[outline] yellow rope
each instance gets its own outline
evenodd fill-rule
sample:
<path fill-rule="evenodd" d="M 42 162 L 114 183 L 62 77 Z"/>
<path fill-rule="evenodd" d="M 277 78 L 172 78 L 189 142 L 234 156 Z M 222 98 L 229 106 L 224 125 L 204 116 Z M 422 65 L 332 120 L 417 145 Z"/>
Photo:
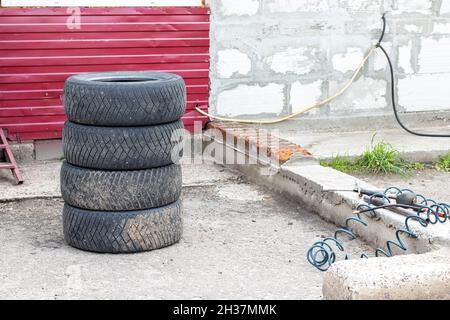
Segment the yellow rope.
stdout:
<path fill-rule="evenodd" d="M 327 104 L 333 100 L 340 96 L 349 88 L 365 65 L 369 58 L 375 50 L 377 46 L 375 44 L 369 51 L 360 64 L 349 81 L 338 92 L 331 96 L 323 100 L 311 105 L 307 106 L 302 110 L 280 118 L 264 120 L 257 120 L 247 119 L 231 118 L 223 117 L 212 115 L 204 111 L 197 107 L 195 108 L 197 112 L 212 119 L 223 121 L 236 122 L 254 124 L 273 124 L 282 122 L 300 115 L 305 113 L 315 108 L 317 108 Z"/>

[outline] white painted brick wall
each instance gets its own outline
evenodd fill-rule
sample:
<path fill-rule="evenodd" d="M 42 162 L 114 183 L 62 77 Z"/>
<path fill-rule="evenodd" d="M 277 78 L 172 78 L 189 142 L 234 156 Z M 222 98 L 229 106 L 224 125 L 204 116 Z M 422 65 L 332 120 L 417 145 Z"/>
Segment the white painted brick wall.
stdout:
<path fill-rule="evenodd" d="M 276 53 L 266 59 L 266 63 L 269 65 L 272 70 L 278 73 L 294 73 L 299 75 L 308 73 L 316 69 L 320 68 L 317 56 L 319 52 L 314 48 L 303 47 L 299 48 L 289 48 Z"/>
<path fill-rule="evenodd" d="M 410 40 L 406 46 L 400 46 L 398 50 L 399 50 L 399 60 L 398 65 L 400 69 L 399 71 L 401 71 L 404 73 L 413 73 L 414 71 L 412 68 L 411 58 L 412 56 L 412 40 Z"/>
<path fill-rule="evenodd" d="M 222 50 L 218 52 L 218 60 L 217 65 L 219 76 L 225 78 L 229 78 L 236 73 L 242 75 L 246 75 L 250 72 L 251 66 L 251 61 L 249 57 L 244 53 L 236 49 L 228 49 L 226 50 Z"/>
<path fill-rule="evenodd" d="M 295 112 L 303 110 L 306 107 L 316 103 L 321 99 L 322 94 L 322 90 L 323 80 L 318 80 L 313 82 L 304 84 L 299 81 L 294 82 L 291 87 L 290 94 L 290 101 L 292 109 L 292 112 Z M 309 112 L 309 114 L 315 114 L 318 109 L 314 109 Z"/>
<path fill-rule="evenodd" d="M 380 50 L 377 50 L 373 59 L 373 66 L 375 71 L 379 71 L 388 69 L 388 64 L 384 55 Z M 392 47 L 392 43 L 387 41 L 383 43 L 384 50 L 385 49 L 390 56 L 393 56 L 394 51 Z"/>
<path fill-rule="evenodd" d="M 450 1 L 448 0 L 442 0 L 442 2 L 440 10 L 440 14 L 450 14 Z"/>
<path fill-rule="evenodd" d="M 450 74 L 436 74 L 416 75 L 412 75 L 398 81 L 398 87 L 399 105 L 403 107 L 408 111 L 428 111 L 435 110 L 450 109 Z"/>
<path fill-rule="evenodd" d="M 302 12 L 318 12 L 327 10 L 329 8 L 327 0 L 272 0 L 267 5 L 270 11 L 274 13 L 282 13 L 297 12 L 295 11 Z"/>
<path fill-rule="evenodd" d="M 212 52 L 211 85 L 211 111 L 218 114 L 234 116 L 245 115 L 274 114 L 298 111 L 337 92 L 349 79 L 367 51 L 378 39 L 382 24 L 380 18 L 382 13 L 387 11 L 387 30 L 383 45 L 390 55 L 396 71 L 399 99 L 407 111 L 436 110 L 447 109 L 450 102 L 450 0 L 234 0 L 212 0 L 211 48 Z M 333 117 L 345 114 L 391 114 L 389 90 L 389 74 L 386 60 L 380 50 L 363 70 L 359 78 L 346 93 L 319 112 L 313 111 L 307 114 L 318 117 Z"/>
<path fill-rule="evenodd" d="M 405 24 L 404 27 L 405 30 L 411 33 L 417 33 L 421 32 L 423 28 L 422 25 L 409 24 Z"/>
<path fill-rule="evenodd" d="M 351 47 L 346 49 L 345 53 L 333 55 L 332 59 L 332 63 L 334 70 L 339 71 L 344 73 L 348 71 L 354 71 L 359 65 L 364 57 L 362 49 L 358 48 Z"/>
<path fill-rule="evenodd" d="M 380 109 L 387 107 L 385 97 L 386 93 L 387 83 L 385 80 L 380 80 L 362 77 L 355 82 L 354 82 L 348 91 L 347 91 L 339 98 L 330 103 L 331 110 L 334 112 L 348 112 L 348 110 Z M 342 82 L 331 81 L 330 84 L 330 95 L 335 93 L 342 88 L 343 84 Z"/>
<path fill-rule="evenodd" d="M 378 13 L 380 10 L 382 4 L 382 0 L 338 0 L 338 6 L 344 8 L 349 12 L 353 14 L 369 14 L 374 12 Z"/>
<path fill-rule="evenodd" d="M 435 22 L 433 28 L 433 34 L 450 34 L 450 22 L 441 23 L 439 22 Z"/>
<path fill-rule="evenodd" d="M 237 16 L 254 15 L 258 12 L 259 8 L 259 0 L 221 0 L 219 1 L 222 14 L 228 16 L 235 15 Z"/>
<path fill-rule="evenodd" d="M 217 110 L 217 114 L 227 116 L 249 115 L 262 113 L 279 114 L 282 112 L 284 104 L 284 85 L 272 83 L 264 86 L 254 85 L 240 85 L 235 88 L 220 92 L 218 96 Z"/>
<path fill-rule="evenodd" d="M 397 10 L 394 12 L 399 14 L 410 13 L 414 13 L 429 14 L 431 13 L 432 5 L 432 1 L 430 0 L 397 0 L 398 2 Z M 446 1 L 448 0 L 443 0 Z"/>
<path fill-rule="evenodd" d="M 421 44 L 421 49 L 418 58 L 419 73 L 435 73 L 450 72 L 450 37 L 448 38 L 437 39 L 431 38 L 426 38 L 422 39 Z"/>

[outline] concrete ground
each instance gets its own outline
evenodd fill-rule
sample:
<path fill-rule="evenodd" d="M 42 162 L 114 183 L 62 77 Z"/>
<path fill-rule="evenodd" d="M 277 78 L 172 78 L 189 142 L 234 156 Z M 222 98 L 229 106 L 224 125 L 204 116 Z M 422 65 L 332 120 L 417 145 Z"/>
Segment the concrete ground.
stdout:
<path fill-rule="evenodd" d="M 384 129 L 364 131 L 350 131 L 346 132 L 340 131 L 311 131 L 305 132 L 300 129 L 294 130 L 281 127 L 279 130 L 280 137 L 298 144 L 310 151 L 316 158 L 326 159 L 336 155 L 358 156 L 371 146 L 371 140 L 375 133 L 375 142 L 379 142 L 383 140 L 390 143 L 412 161 L 427 162 L 434 161 L 441 155 L 445 154 L 450 151 L 450 138 L 435 138 L 421 137 L 410 134 L 401 129 Z M 450 128 L 417 129 L 420 131 L 431 131 L 440 133 L 445 132 L 450 133 Z"/>
<path fill-rule="evenodd" d="M 128 299 L 320 299 L 323 273 L 313 268 L 306 260 L 306 251 L 312 243 L 321 237 L 331 235 L 336 228 L 284 198 L 247 181 L 237 174 L 215 165 L 183 165 L 184 187 L 183 191 L 184 213 L 184 235 L 179 243 L 170 247 L 146 253 L 114 255 L 89 253 L 68 246 L 63 240 L 61 218 L 62 200 L 58 198 L 50 199 L 32 199 L 0 203 L 0 299 L 63 299 L 67 298 Z M 0 177 L 0 189 L 3 197 L 35 196 L 44 186 L 43 195 L 57 196 L 59 162 L 48 162 L 23 168 L 26 179 L 24 186 L 13 186 L 4 176 Z M 356 239 L 345 246 L 348 252 L 355 254 L 371 249 Z"/>
<path fill-rule="evenodd" d="M 40 197 L 61 197 L 59 180 L 61 165 L 61 161 L 37 161 L 35 162 L 27 162 L 19 165 L 20 170 L 25 180 L 23 184 L 19 185 L 15 185 L 15 180 L 10 170 L 0 170 L 0 201 L 6 200 L 22 199 Z"/>
<path fill-rule="evenodd" d="M 405 177 L 398 175 L 357 175 L 358 178 L 383 189 L 392 186 L 396 186 L 400 188 L 407 188 L 439 202 L 450 203 L 450 172 L 443 172 L 432 169 L 425 169 L 427 170 L 416 171 L 410 176 Z"/>

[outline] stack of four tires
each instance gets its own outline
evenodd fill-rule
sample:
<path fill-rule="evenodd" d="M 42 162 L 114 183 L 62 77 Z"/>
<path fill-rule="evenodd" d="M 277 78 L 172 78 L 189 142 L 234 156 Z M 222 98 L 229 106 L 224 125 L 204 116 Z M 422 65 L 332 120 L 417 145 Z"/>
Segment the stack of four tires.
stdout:
<path fill-rule="evenodd" d="M 69 121 L 65 123 L 63 131 L 63 150 L 65 158 L 61 171 L 61 191 L 65 203 L 63 211 L 63 224 L 65 240 L 74 247 L 88 251 L 113 253 L 146 251 L 168 246 L 178 241 L 182 235 L 181 202 L 180 197 L 182 185 L 181 167 L 177 163 L 177 140 L 173 138 L 183 127 L 181 116 L 185 113 L 186 93 L 184 80 L 177 75 L 157 72 L 109 72 L 105 73 L 89 73 L 72 76 L 66 80 L 64 88 L 64 109 Z"/>

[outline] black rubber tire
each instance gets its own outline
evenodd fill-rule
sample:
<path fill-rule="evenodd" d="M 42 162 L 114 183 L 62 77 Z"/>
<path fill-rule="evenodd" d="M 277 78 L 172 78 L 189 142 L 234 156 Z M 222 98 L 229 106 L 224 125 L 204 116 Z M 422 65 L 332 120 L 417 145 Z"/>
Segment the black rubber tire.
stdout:
<path fill-rule="evenodd" d="M 146 251 L 166 247 L 179 241 L 182 234 L 182 222 L 181 215 L 182 209 L 181 200 L 163 207 L 144 210 L 118 212 L 98 211 L 93 211 L 76 208 L 65 203 L 63 213 L 63 220 L 64 238 L 69 245 L 84 250 L 105 253 L 128 253 Z"/>
<path fill-rule="evenodd" d="M 110 170 L 131 170 L 146 169 L 168 165 L 177 162 L 179 159 L 173 157 L 173 155 L 182 155 L 182 143 L 175 138 L 180 136 L 173 133 L 183 128 L 183 122 L 180 120 L 175 122 L 160 125 L 140 127 L 110 127 L 88 126 L 74 123 L 69 121 L 65 123 L 63 131 L 63 150 L 65 158 L 70 164 L 87 168 Z"/>
<path fill-rule="evenodd" d="M 137 71 L 119 72 L 85 73 L 69 77 L 64 83 L 64 110 L 69 120 L 76 123 L 103 126 L 142 126 L 166 123 L 175 121 L 181 118 L 186 108 L 186 93 L 185 84 L 182 78 L 175 74 L 159 72 Z"/>
<path fill-rule="evenodd" d="M 180 198 L 182 187 L 182 177 L 181 166 L 176 164 L 155 168 L 142 170 L 110 171 L 88 169 L 71 165 L 65 161 L 62 165 L 60 179 L 62 196 L 66 203 L 75 207 L 91 210 L 114 211 L 139 210 L 163 206 L 174 202 Z"/>

